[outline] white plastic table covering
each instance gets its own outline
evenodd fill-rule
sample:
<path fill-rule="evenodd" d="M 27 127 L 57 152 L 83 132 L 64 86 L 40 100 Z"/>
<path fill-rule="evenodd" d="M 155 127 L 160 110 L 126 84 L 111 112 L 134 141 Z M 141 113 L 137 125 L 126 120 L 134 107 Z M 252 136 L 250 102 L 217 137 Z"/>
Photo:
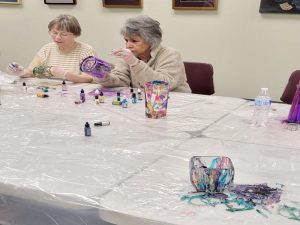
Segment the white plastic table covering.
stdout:
<path fill-rule="evenodd" d="M 101 203 L 103 208 L 100 213 L 105 220 L 118 224 L 126 225 L 169 224 L 187 225 L 206 224 L 214 225 L 237 224 L 266 224 L 279 224 L 298 224 L 299 221 L 287 219 L 277 213 L 278 206 L 287 203 L 300 202 L 300 154 L 299 131 L 288 131 L 282 121 L 287 118 L 290 106 L 283 104 L 273 104 L 269 122 L 267 127 L 251 127 L 253 104 L 249 102 L 234 110 L 202 131 L 193 132 L 193 136 L 176 146 L 176 151 L 169 152 L 167 156 L 161 159 L 131 179 L 124 182 L 121 186 L 117 187 L 110 193 L 104 196 Z M 234 213 L 226 211 L 225 207 L 220 205 L 215 207 L 207 206 L 192 206 L 179 198 L 192 190 L 189 179 L 189 160 L 193 155 L 212 156 L 226 156 L 230 157 L 235 168 L 235 184 L 255 184 L 266 183 L 272 186 L 279 183 L 284 185 L 281 202 L 275 205 L 270 214 L 265 218 L 254 210 Z"/>
<path fill-rule="evenodd" d="M 195 138 L 187 141 L 179 146 L 176 151 L 161 159 L 131 179 L 126 181 L 120 187 L 115 187 L 113 191 L 103 197 L 101 204 L 103 208 L 100 213 L 103 219 L 117 224 L 128 225 L 162 224 L 195 225 L 201 224 L 220 225 L 230 225 L 234 224 L 243 225 L 254 225 L 261 224 L 265 225 L 298 224 L 298 221 L 288 219 L 277 214 L 278 204 L 290 203 L 293 201 L 300 202 L 300 193 L 299 186 L 300 180 L 299 176 L 300 168 L 299 149 L 292 149 L 277 147 L 220 140 L 205 138 Z M 189 160 L 192 155 L 226 155 L 232 159 L 235 169 L 235 184 L 250 184 L 267 183 L 272 186 L 277 183 L 284 184 L 283 192 L 280 203 L 276 204 L 266 218 L 254 210 L 239 212 L 228 212 L 223 204 L 215 207 L 202 205 L 197 207 L 184 201 L 179 200 L 191 190 L 188 174 Z"/>
<path fill-rule="evenodd" d="M 3 81 L 1 87 L 0 125 L 0 186 L 1 194 L 7 195 L 68 209 L 87 209 L 102 207 L 101 198 L 114 189 L 122 185 L 124 181 L 129 180 L 147 168 L 175 150 L 192 137 L 199 135 L 212 124 L 226 116 L 232 111 L 245 104 L 245 100 L 233 98 L 174 93 L 170 94 L 167 117 L 162 119 L 150 119 L 145 117 L 144 105 L 143 101 L 133 104 L 129 104 L 129 108 L 125 109 L 111 104 L 112 98 L 107 98 L 106 103 L 97 105 L 93 102 L 93 97 L 87 95 L 87 101 L 82 104 L 75 105 L 73 100 L 78 100 L 81 87 L 87 93 L 99 86 L 91 84 L 68 85 L 69 90 L 66 96 L 60 96 L 60 81 L 29 79 L 27 83 L 28 89 L 27 93 L 23 93 L 22 86 L 22 80 L 13 85 Z M 38 98 L 35 94 L 38 85 L 47 85 L 56 89 L 49 88 L 49 98 Z M 85 137 L 83 130 L 86 121 L 90 122 L 92 129 L 92 137 Z M 112 125 L 104 127 L 93 127 L 93 122 L 109 120 Z"/>

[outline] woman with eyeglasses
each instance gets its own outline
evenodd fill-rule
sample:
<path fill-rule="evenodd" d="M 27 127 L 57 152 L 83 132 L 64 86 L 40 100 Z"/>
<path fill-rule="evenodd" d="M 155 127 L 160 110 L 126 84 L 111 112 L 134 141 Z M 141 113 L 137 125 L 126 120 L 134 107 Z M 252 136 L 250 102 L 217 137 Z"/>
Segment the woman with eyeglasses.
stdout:
<path fill-rule="evenodd" d="M 68 15 L 60 15 L 48 23 L 49 34 L 54 41 L 43 46 L 36 54 L 28 68 L 25 68 L 15 63 L 10 64 L 7 68 L 8 73 L 18 75 L 21 77 L 35 77 L 34 68 L 38 68 L 40 66 L 48 68 L 47 72 L 49 73 L 47 77 L 71 81 L 77 83 L 89 83 L 94 79 L 86 74 L 80 72 L 80 65 L 81 61 L 88 56 L 95 55 L 94 49 L 90 46 L 84 43 L 78 41 L 75 39 L 81 35 L 81 28 L 79 22 L 74 16 Z"/>
<path fill-rule="evenodd" d="M 116 87 L 121 86 L 126 87 L 130 86 L 136 88 L 142 88 L 146 82 L 156 80 L 162 80 L 168 82 L 171 91 L 184 92 L 192 92 L 187 82 L 187 80 L 184 65 L 179 52 L 174 49 L 166 47 L 161 45 L 162 37 L 162 33 L 159 22 L 145 15 L 140 15 L 138 16 L 127 20 L 121 30 L 121 34 L 124 38 L 125 42 L 125 48 L 119 48 L 112 51 L 112 55 L 119 59 L 120 59 L 111 73 L 103 78 L 94 78 L 102 85 L 106 87 Z"/>

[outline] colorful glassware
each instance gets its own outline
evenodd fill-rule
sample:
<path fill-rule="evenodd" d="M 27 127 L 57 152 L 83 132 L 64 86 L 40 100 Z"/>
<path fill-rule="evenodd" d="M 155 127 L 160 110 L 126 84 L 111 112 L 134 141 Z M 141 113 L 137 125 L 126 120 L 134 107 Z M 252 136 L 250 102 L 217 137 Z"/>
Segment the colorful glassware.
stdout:
<path fill-rule="evenodd" d="M 93 56 L 88 56 L 88 57 L 84 59 L 81 63 L 80 68 L 81 71 L 91 75 L 98 78 L 102 78 L 109 74 L 110 72 L 114 67 L 113 65 L 105 61 L 100 59 Z"/>
<path fill-rule="evenodd" d="M 53 76 L 51 73 L 51 66 L 36 66 L 38 67 L 34 67 L 33 72 L 33 74 L 36 76 L 34 77 L 41 78 L 49 78 Z"/>
<path fill-rule="evenodd" d="M 233 186 L 234 174 L 234 168 L 230 158 L 222 156 L 193 156 L 190 160 L 190 179 L 192 184 L 195 188 L 197 192 L 204 192 L 215 193 L 227 191 L 229 187 Z"/>
<path fill-rule="evenodd" d="M 154 80 L 156 81 L 147 82 L 144 87 L 145 93 L 145 113 L 148 118 L 156 118 L 154 119 L 160 118 L 166 116 L 169 92 L 169 86 L 167 82 L 158 80 Z"/>

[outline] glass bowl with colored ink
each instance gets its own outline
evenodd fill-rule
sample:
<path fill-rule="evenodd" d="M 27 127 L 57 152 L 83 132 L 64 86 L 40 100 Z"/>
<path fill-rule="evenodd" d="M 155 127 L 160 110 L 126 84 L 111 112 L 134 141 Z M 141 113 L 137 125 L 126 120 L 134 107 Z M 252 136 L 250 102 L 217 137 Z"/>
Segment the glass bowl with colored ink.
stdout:
<path fill-rule="evenodd" d="M 223 156 L 193 156 L 190 160 L 190 179 L 192 184 L 196 190 L 198 192 L 217 193 L 221 193 L 227 190 L 233 186 L 234 174 L 234 168 L 231 159 L 227 157 Z"/>

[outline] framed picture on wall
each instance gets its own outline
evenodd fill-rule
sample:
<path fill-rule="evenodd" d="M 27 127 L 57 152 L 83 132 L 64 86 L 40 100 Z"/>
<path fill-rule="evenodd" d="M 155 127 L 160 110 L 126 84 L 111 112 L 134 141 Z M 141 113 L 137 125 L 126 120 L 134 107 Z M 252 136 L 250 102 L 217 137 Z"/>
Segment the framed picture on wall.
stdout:
<path fill-rule="evenodd" d="M 173 9 L 190 10 L 217 10 L 218 0 L 173 0 L 172 5 Z"/>
<path fill-rule="evenodd" d="M 0 0 L 0 4 L 21 4 L 21 0 Z"/>
<path fill-rule="evenodd" d="M 300 13 L 300 0 L 261 0 L 259 12 L 262 13 Z"/>
<path fill-rule="evenodd" d="M 76 4 L 76 0 L 44 0 L 44 3 L 47 4 L 74 4 L 72 5 Z"/>
<path fill-rule="evenodd" d="M 102 0 L 103 4 L 103 7 L 112 8 L 142 8 L 143 6 L 143 0 Z"/>

